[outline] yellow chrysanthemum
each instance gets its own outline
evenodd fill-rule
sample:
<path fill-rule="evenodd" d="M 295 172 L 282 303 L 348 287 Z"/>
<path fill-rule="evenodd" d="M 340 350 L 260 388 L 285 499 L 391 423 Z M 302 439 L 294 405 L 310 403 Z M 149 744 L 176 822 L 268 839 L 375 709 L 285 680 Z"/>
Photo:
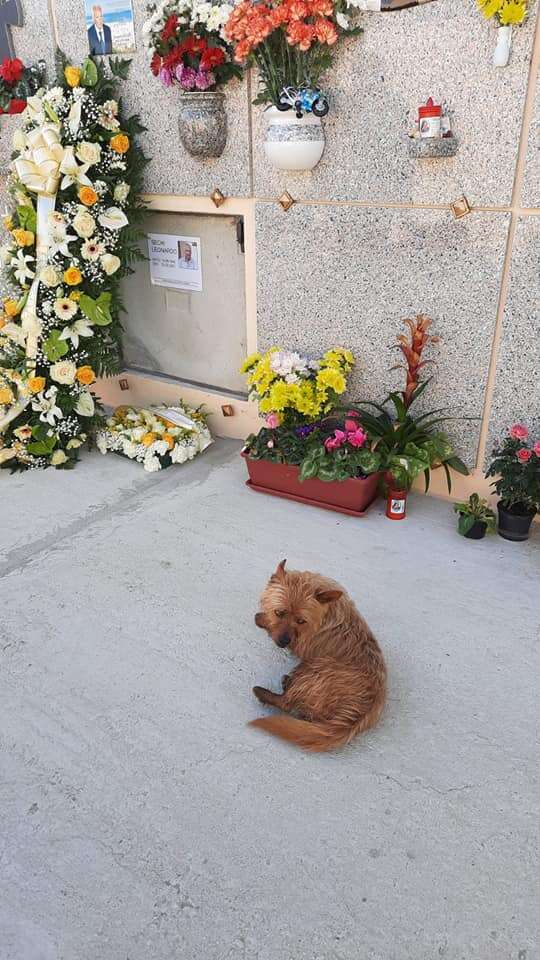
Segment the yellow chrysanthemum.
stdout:
<path fill-rule="evenodd" d="M 270 394 L 269 398 L 271 402 L 271 409 L 277 411 L 282 411 L 288 406 L 290 406 L 290 401 L 292 397 L 289 387 L 295 385 L 289 385 L 282 381 L 278 380 L 270 387 Z"/>
<path fill-rule="evenodd" d="M 494 16 L 499 11 L 505 0 L 477 0 L 477 4 L 483 15 L 488 19 Z"/>
<path fill-rule="evenodd" d="M 338 370 L 331 368 L 326 368 L 319 371 L 317 375 L 317 385 L 327 387 L 333 390 L 338 394 L 340 394 L 344 392 L 346 388 L 346 380 L 342 373 Z"/>
<path fill-rule="evenodd" d="M 526 2 L 520 2 L 520 0 L 507 0 L 500 9 L 499 12 L 499 18 L 501 25 L 513 25 L 520 24 L 524 21 L 527 11 L 527 6 Z"/>
<path fill-rule="evenodd" d="M 240 373 L 244 374 L 251 370 L 252 367 L 261 360 L 261 354 L 257 352 L 250 355 L 245 359 L 240 368 Z"/>

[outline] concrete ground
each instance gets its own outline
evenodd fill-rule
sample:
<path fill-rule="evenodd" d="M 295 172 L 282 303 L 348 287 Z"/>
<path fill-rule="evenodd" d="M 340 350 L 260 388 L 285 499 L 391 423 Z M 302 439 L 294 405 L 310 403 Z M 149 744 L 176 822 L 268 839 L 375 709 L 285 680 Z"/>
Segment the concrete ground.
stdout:
<path fill-rule="evenodd" d="M 538 863 L 539 800 L 537 751 L 540 530 L 528 544 L 515 545 L 494 537 L 478 543 L 458 538 L 449 504 L 413 496 L 407 523 L 391 523 L 378 505 L 361 521 L 248 492 L 237 445 L 222 440 L 195 463 L 148 476 L 134 463 L 112 456 L 88 455 L 76 471 L 0 475 L 1 621 L 0 727 L 1 735 L 0 960 L 534 960 L 539 956 Z M 251 695 L 252 684 L 275 685 L 290 661 L 252 624 L 258 595 L 269 573 L 284 556 L 292 567 L 322 570 L 345 583 L 375 631 L 387 656 L 391 681 L 389 704 L 380 727 L 336 754 L 311 757 L 248 727 L 245 722 L 265 711 Z"/>

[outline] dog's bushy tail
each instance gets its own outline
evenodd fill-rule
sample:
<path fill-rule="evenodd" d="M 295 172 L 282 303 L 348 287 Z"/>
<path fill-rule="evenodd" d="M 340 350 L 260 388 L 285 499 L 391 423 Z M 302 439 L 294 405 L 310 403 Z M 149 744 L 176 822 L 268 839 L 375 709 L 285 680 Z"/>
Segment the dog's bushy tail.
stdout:
<path fill-rule="evenodd" d="M 323 752 L 338 748 L 346 744 L 355 736 L 369 729 L 377 723 L 384 705 L 384 695 L 376 698 L 367 713 L 352 723 L 338 718 L 322 722 L 314 722 L 301 720 L 285 715 L 277 715 L 261 718 L 251 721 L 251 725 L 266 732 L 292 743 L 302 749 L 313 752 Z"/>

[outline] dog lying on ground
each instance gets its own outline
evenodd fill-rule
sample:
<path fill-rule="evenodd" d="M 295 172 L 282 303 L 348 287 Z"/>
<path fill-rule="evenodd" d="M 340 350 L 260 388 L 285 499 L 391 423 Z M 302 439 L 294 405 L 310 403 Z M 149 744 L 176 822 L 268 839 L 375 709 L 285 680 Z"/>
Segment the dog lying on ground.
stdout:
<path fill-rule="evenodd" d="M 256 614 L 255 621 L 280 648 L 288 647 L 302 661 L 293 671 L 282 678 L 283 693 L 279 694 L 258 686 L 252 690 L 261 703 L 277 707 L 294 716 L 270 716 L 253 720 L 251 724 L 309 751 L 326 751 L 346 744 L 356 735 L 374 726 L 379 719 L 385 702 L 386 668 L 378 643 L 346 592 L 336 583 L 316 573 L 285 570 L 285 559 L 271 577 L 261 597 L 261 611 Z"/>

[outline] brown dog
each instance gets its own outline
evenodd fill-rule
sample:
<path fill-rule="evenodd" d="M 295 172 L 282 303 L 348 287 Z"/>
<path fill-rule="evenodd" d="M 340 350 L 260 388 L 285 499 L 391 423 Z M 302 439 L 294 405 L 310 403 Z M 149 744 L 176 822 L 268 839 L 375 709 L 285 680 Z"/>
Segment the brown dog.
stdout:
<path fill-rule="evenodd" d="M 386 670 L 383 656 L 375 638 L 350 598 L 338 584 L 320 575 L 309 572 L 285 571 L 285 559 L 277 567 L 261 597 L 261 611 L 255 615 L 256 625 L 266 630 L 278 647 L 288 647 L 302 662 L 289 674 L 282 678 L 282 695 L 257 686 L 252 690 L 260 702 L 276 707 L 296 717 L 270 716 L 252 721 L 252 725 L 274 734 L 307 750 L 326 751 L 346 744 L 357 734 L 363 732 L 376 724 L 384 707 L 386 684 Z"/>

